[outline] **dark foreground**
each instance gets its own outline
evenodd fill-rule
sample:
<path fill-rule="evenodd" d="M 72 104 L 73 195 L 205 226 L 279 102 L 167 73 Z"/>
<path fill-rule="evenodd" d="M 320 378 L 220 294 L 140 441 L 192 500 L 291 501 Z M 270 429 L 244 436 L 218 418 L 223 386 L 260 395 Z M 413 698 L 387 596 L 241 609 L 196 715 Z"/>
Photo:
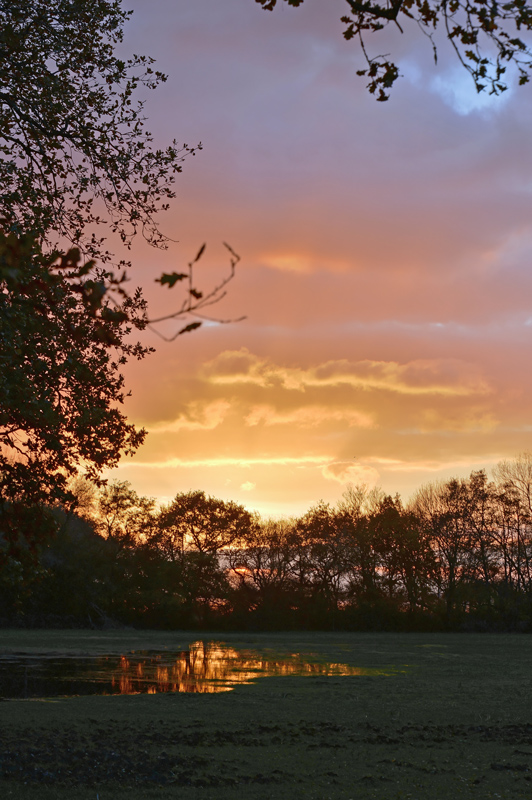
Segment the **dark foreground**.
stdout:
<path fill-rule="evenodd" d="M 15 700 L 0 701 L 0 798 L 38 798 L 44 800 L 174 799 L 198 800 L 341 799 L 360 800 L 486 798 L 532 798 L 532 638 L 525 635 L 455 634 L 297 634 L 224 635 L 222 640 L 256 649 L 274 648 L 280 653 L 312 652 L 315 657 L 366 668 L 400 668 L 406 671 L 380 676 L 324 677 L 268 677 L 220 694 L 167 694 Z M 125 653 L 135 649 L 180 648 L 199 638 L 189 633 L 42 631 L 0 631 L 0 653 L 45 652 L 88 654 Z"/>

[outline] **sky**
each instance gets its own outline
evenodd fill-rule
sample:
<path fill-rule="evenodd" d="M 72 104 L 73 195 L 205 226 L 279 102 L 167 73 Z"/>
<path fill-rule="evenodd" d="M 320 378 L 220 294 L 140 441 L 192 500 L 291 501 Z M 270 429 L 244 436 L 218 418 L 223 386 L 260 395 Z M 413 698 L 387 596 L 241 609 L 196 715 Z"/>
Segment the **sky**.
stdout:
<path fill-rule="evenodd" d="M 247 318 L 226 325 L 213 322 L 170 343 L 149 330 L 142 340 L 157 352 L 126 367 L 126 416 L 149 432 L 145 443 L 133 458 L 124 458 L 110 477 L 128 481 L 140 493 L 168 503 L 177 493 L 197 489 L 272 516 L 302 514 L 321 499 L 335 505 L 349 483 L 378 486 L 407 500 L 423 483 L 468 475 L 532 448 L 532 88 L 514 85 L 500 98 L 477 95 L 471 80 L 442 41 L 436 67 L 429 42 L 416 28 L 386 32 L 369 41 L 374 53 L 392 52 L 403 74 L 387 103 L 377 103 L 355 72 L 364 66 L 358 46 L 341 38 L 345 0 L 308 0 L 297 10 L 283 3 L 270 14 L 252 0 L 129 0 L 134 15 L 126 27 L 123 51 L 152 55 L 169 80 L 146 98 L 145 113 L 157 148 L 175 140 L 204 148 L 184 163 L 170 210 L 160 216 L 160 228 L 174 241 L 161 253 L 139 241 L 132 247 L 132 280 L 143 286 L 154 318 L 177 308 L 180 294 L 153 281 L 163 271 L 181 270 L 205 241 L 208 245 L 196 271 L 200 289 L 215 285 L 229 270 L 225 240 L 242 257 L 227 296 L 211 313 L 221 319 Z M 177 326 L 158 329 L 169 336 Z"/>

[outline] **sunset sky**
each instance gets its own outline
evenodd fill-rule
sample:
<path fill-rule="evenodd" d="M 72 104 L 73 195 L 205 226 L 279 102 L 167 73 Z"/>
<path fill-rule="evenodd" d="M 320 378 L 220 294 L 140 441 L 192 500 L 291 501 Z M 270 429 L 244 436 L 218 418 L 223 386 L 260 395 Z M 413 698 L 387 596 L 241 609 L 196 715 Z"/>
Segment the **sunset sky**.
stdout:
<path fill-rule="evenodd" d="M 161 254 L 139 242 L 132 249 L 133 280 L 145 286 L 153 317 L 178 306 L 179 295 L 153 283 L 162 271 L 180 270 L 205 240 L 208 248 L 197 270 L 201 289 L 224 277 L 229 263 L 221 241 L 227 241 L 243 258 L 227 298 L 212 312 L 228 318 L 246 315 L 246 321 L 225 325 L 212 324 L 168 344 L 149 331 L 144 339 L 157 353 L 127 368 L 127 416 L 150 432 L 134 459 L 124 459 L 111 477 L 129 481 L 138 492 L 168 502 L 177 492 L 198 489 L 267 514 L 301 514 L 321 498 L 336 504 L 348 482 L 380 486 L 407 499 L 421 484 L 491 466 L 532 446 L 532 88 L 512 88 L 500 99 L 476 94 L 471 80 L 442 41 L 438 66 L 434 65 L 430 43 L 415 27 L 370 40 L 374 53 L 393 53 L 403 74 L 387 103 L 376 103 L 355 71 L 364 66 L 356 44 L 343 41 L 340 16 L 347 11 L 344 0 L 307 0 L 299 10 L 283 4 L 270 14 L 252 0 L 134 0 L 123 50 L 153 55 L 169 81 L 147 98 L 146 111 L 156 147 L 174 138 L 190 145 L 202 142 L 204 150 L 185 162 L 171 210 L 160 218 L 162 230 L 177 241 Z"/>

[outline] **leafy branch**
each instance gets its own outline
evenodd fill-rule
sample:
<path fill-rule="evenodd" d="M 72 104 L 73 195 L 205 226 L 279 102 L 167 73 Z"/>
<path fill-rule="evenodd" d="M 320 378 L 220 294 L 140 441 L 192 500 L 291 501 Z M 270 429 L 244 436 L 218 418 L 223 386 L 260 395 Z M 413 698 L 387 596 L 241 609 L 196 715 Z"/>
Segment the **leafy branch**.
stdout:
<path fill-rule="evenodd" d="M 386 55 L 373 56 L 368 52 L 366 36 L 378 33 L 392 23 L 402 34 L 407 23 L 415 22 L 422 32 L 430 39 L 435 62 L 437 62 L 437 50 L 433 36 L 439 26 L 443 26 L 447 38 L 461 64 L 472 77 L 477 93 L 486 90 L 491 94 L 499 95 L 508 89 L 507 68 L 512 65 L 517 71 L 520 85 L 528 84 L 532 70 L 532 50 L 521 34 L 532 30 L 532 7 L 524 0 L 511 0 L 501 3 L 491 0 L 386 0 L 382 4 L 365 0 L 345 0 L 349 8 L 349 15 L 342 16 L 341 20 L 345 27 L 343 35 L 346 40 L 357 39 L 367 65 L 365 69 L 358 70 L 356 74 L 369 78 L 367 89 L 380 101 L 388 100 L 392 86 L 400 75 L 398 65 Z M 277 4 L 277 0 L 255 0 L 266 10 L 272 11 Z M 291 6 L 299 8 L 305 0 L 285 0 Z"/>
<path fill-rule="evenodd" d="M 150 319 L 146 322 L 158 335 L 166 341 L 173 341 L 180 335 L 198 329 L 204 321 L 213 321 L 223 324 L 245 320 L 244 316 L 233 319 L 224 319 L 203 314 L 204 310 L 218 303 L 226 296 L 228 284 L 233 280 L 240 257 L 227 243 L 223 242 L 230 255 L 230 270 L 220 283 L 216 284 L 212 289 L 205 293 L 197 289 L 194 274 L 194 268 L 205 252 L 206 244 L 202 245 L 195 257 L 188 265 L 188 272 L 164 274 L 156 281 L 171 288 L 181 281 L 188 283 L 186 295 L 180 307 L 175 311 L 157 318 Z M 169 338 L 152 326 L 165 321 L 182 319 L 188 316 L 192 316 L 197 318 L 186 325 Z"/>

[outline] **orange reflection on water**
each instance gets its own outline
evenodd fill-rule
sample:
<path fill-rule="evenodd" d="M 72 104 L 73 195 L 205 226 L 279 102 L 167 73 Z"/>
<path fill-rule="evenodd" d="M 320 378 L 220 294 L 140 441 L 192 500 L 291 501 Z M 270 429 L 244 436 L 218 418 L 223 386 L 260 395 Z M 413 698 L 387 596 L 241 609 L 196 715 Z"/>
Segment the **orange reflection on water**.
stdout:
<path fill-rule="evenodd" d="M 238 649 L 216 642 L 196 641 L 190 645 L 188 650 L 175 653 L 151 654 L 136 654 L 120 658 L 118 669 L 113 676 L 112 683 L 115 690 L 122 694 L 179 692 L 212 693 L 232 690 L 236 685 L 251 683 L 260 677 L 273 676 L 339 676 L 390 675 L 398 670 L 382 670 L 353 667 L 347 664 L 316 661 L 297 653 L 284 656 Z"/>

